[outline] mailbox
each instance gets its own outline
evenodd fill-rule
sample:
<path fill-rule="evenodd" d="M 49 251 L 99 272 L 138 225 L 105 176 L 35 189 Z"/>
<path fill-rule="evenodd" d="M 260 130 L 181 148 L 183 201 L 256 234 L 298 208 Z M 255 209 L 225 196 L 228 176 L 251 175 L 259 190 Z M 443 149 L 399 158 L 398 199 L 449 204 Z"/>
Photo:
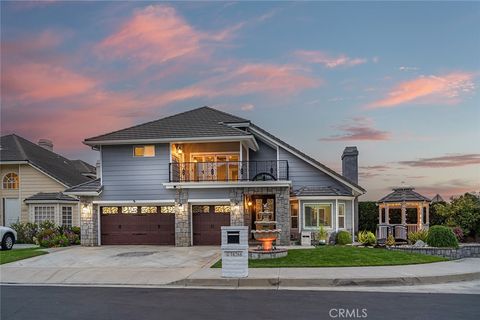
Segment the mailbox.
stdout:
<path fill-rule="evenodd" d="M 222 243 L 221 247 L 222 253 L 222 277 L 237 278 L 248 277 L 248 226 L 221 226 L 222 238 Z"/>
<path fill-rule="evenodd" d="M 312 236 L 311 232 L 306 231 L 302 231 L 301 234 L 301 245 L 304 246 L 311 246 L 312 244 Z"/>

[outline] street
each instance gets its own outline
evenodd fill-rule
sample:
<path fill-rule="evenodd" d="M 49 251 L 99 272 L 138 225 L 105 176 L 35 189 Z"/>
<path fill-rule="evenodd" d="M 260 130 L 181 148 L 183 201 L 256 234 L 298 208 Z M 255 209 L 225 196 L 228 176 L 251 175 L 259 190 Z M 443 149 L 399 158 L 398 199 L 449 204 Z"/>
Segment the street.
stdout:
<path fill-rule="evenodd" d="M 84 319 L 113 319 L 117 320 L 132 319 L 248 319 L 425 319 L 477 319 L 480 312 L 479 295 L 465 294 L 441 294 L 329 291 L 248 290 L 161 289 L 86 287 L 1 286 L 1 320 Z"/>

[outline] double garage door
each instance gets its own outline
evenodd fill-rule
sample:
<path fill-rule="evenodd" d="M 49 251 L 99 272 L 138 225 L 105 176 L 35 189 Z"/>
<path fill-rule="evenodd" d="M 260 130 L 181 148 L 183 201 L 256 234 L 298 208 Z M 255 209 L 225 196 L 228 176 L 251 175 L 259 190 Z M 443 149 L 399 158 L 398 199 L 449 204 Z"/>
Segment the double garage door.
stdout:
<path fill-rule="evenodd" d="M 101 241 L 102 245 L 125 245 L 129 244 L 136 245 L 140 244 L 157 245 L 175 245 L 175 216 L 173 206 L 154 206 L 144 207 L 101 207 Z"/>
<path fill-rule="evenodd" d="M 173 206 L 156 206 L 144 207 L 101 207 L 101 243 L 104 245 L 137 245 L 141 244 L 160 245 L 175 245 L 175 215 Z M 226 226 L 230 225 L 230 206 L 225 205 L 192 205 L 192 213 L 193 245 L 220 245 L 221 241 L 221 226 Z"/>

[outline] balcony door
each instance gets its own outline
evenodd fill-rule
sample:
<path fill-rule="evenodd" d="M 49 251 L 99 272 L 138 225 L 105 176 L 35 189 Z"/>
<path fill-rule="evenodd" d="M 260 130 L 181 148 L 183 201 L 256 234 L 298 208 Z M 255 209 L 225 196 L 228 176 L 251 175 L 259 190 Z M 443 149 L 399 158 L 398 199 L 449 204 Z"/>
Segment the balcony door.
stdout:
<path fill-rule="evenodd" d="M 191 167 L 191 176 L 193 176 L 195 181 L 233 181 L 238 180 L 239 157 L 238 153 L 224 153 L 212 154 L 191 154 L 191 161 L 193 164 Z"/>

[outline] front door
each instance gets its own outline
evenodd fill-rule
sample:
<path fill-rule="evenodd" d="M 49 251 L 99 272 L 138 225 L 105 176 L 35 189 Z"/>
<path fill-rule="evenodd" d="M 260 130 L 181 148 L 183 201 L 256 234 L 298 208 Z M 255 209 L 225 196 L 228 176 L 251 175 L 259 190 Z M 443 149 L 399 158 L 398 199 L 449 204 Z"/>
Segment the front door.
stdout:
<path fill-rule="evenodd" d="M 4 200 L 5 207 L 4 205 L 5 211 L 5 226 L 10 226 L 14 223 L 18 223 L 20 219 L 20 202 L 18 198 L 5 198 Z"/>
<path fill-rule="evenodd" d="M 252 197 L 251 223 L 251 231 L 256 229 L 255 221 L 258 221 L 262 219 L 261 212 L 265 211 L 272 212 L 272 219 L 275 219 L 275 195 L 258 195 Z M 251 236 L 253 239 L 253 234 Z"/>

